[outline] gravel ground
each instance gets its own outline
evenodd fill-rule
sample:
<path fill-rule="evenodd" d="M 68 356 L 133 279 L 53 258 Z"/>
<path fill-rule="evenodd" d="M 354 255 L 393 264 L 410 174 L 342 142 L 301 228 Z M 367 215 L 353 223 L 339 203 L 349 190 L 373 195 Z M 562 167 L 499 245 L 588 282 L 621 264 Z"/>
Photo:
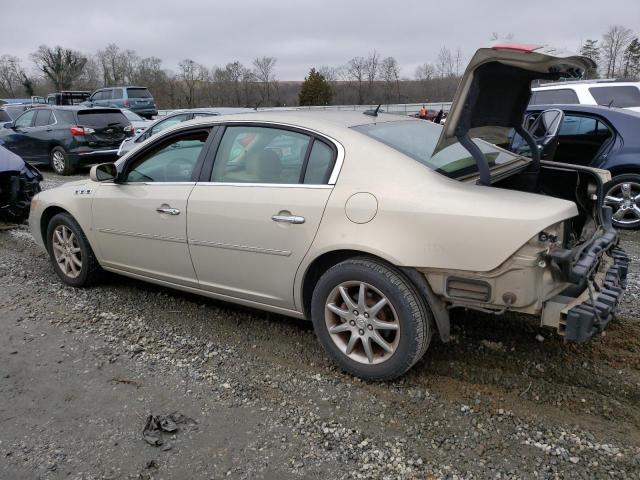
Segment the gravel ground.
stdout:
<path fill-rule="evenodd" d="M 77 291 L 58 282 L 45 254 L 37 249 L 25 226 L 0 231 L 0 323 L 4 333 L 0 341 L 0 478 L 78 479 L 269 478 L 640 478 L 640 233 L 623 233 L 623 245 L 634 261 L 620 316 L 604 335 L 585 345 L 565 344 L 548 332 L 513 319 L 460 313 L 454 318 L 452 343 L 434 343 L 423 360 L 399 381 L 381 384 L 363 382 L 342 373 L 327 361 L 308 323 L 197 297 L 113 275 L 96 287 Z M 147 416 L 178 412 L 191 419 L 172 433 L 163 433 L 163 446 L 150 446 L 141 437 Z M 45 189 L 62 180 L 46 172 Z"/>

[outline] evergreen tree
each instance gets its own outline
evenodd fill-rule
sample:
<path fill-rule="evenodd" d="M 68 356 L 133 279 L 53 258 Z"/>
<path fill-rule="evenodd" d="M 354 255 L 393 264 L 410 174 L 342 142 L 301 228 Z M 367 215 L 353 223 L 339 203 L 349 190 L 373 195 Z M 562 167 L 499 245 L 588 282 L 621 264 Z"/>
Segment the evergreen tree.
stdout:
<path fill-rule="evenodd" d="M 580 50 L 580 54 L 590 58 L 598 65 L 600 58 L 600 48 L 598 45 L 598 40 L 587 39 L 581 47 Z M 589 69 L 585 72 L 584 77 L 585 79 L 589 79 L 598 78 L 597 68 Z"/>
<path fill-rule="evenodd" d="M 636 36 L 630 43 L 626 49 L 623 56 L 623 63 L 624 67 L 623 74 L 624 78 L 631 79 L 638 79 L 640 76 L 640 41 Z"/>
<path fill-rule="evenodd" d="M 333 99 L 333 92 L 330 84 L 321 73 L 317 72 L 315 68 L 311 68 L 308 77 L 306 77 L 301 87 L 298 98 L 299 104 L 301 106 L 326 105 L 331 103 Z"/>

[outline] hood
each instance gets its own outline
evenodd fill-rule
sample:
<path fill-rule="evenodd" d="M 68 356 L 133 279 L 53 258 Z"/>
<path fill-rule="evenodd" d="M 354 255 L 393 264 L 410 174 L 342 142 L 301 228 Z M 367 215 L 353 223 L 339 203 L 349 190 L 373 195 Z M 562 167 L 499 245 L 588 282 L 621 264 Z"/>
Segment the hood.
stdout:
<path fill-rule="evenodd" d="M 434 154 L 466 136 L 481 138 L 496 144 L 506 139 L 510 129 L 521 125 L 531 94 L 531 82 L 536 79 L 555 80 L 565 77 L 579 78 L 587 68 L 595 68 L 595 63 L 589 58 L 542 46 L 505 43 L 497 43 L 489 47 L 477 50 L 466 69 L 453 100 L 446 122 L 435 150 Z"/>

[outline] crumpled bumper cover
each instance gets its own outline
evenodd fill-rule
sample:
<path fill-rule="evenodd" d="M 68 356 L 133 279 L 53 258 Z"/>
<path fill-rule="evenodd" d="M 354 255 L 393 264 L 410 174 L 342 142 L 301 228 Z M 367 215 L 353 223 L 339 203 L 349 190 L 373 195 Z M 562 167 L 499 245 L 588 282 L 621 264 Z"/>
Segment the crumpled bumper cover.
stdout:
<path fill-rule="evenodd" d="M 622 296 L 623 291 L 626 287 L 626 280 L 630 261 L 627 255 L 621 248 L 615 247 L 608 252 L 613 259 L 613 265 L 606 271 L 602 285 L 597 285 L 593 292 L 593 296 L 583 303 L 574 306 L 567 312 L 564 338 L 568 341 L 579 342 L 585 342 L 604 330 L 612 319 L 617 306 Z"/>

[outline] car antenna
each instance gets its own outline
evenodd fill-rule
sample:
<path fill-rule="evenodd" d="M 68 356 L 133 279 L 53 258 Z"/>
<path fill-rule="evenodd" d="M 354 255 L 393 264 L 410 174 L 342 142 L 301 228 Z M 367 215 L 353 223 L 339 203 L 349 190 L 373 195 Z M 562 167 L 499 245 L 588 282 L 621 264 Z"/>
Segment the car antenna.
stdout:
<path fill-rule="evenodd" d="M 370 109 L 365 111 L 364 114 L 367 115 L 377 117 L 382 104 L 380 104 L 373 110 Z"/>

